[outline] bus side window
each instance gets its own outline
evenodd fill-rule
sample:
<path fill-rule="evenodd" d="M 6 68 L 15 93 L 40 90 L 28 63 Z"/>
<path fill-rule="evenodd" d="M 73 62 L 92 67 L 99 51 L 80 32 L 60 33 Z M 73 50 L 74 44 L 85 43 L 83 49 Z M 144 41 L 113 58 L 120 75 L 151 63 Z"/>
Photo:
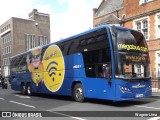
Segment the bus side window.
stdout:
<path fill-rule="evenodd" d="M 111 69 L 110 64 L 103 64 L 103 77 L 106 78 L 110 77 L 111 73 Z"/>
<path fill-rule="evenodd" d="M 21 61 L 20 61 L 19 65 L 22 65 L 26 64 L 27 55 L 25 53 L 22 57 Z"/>
<path fill-rule="evenodd" d="M 13 60 L 13 57 L 10 61 L 11 67 L 13 67 L 15 62 L 15 57 Z"/>
<path fill-rule="evenodd" d="M 15 58 L 14 67 L 18 67 L 22 57 L 18 57 L 16 59 Z"/>
<path fill-rule="evenodd" d="M 68 48 L 67 50 L 68 43 L 66 42 L 64 43 L 59 43 L 57 44 L 61 50 L 63 55 L 65 56 L 66 55 L 67 55 Z"/>
<path fill-rule="evenodd" d="M 97 74 L 98 76 L 96 77 L 101 77 L 99 78 L 103 77 L 103 64 L 98 64 L 97 67 L 98 72 L 97 70 L 98 73 Z"/>
<path fill-rule="evenodd" d="M 89 77 L 96 78 L 96 74 L 94 65 L 87 65 L 85 66 L 86 72 L 86 77 Z"/>
<path fill-rule="evenodd" d="M 73 43 L 75 42 L 71 42 L 68 47 L 67 54 L 68 56 L 70 53 L 70 51 L 73 46 Z"/>
<path fill-rule="evenodd" d="M 101 78 L 105 78 L 112 73 L 109 72 L 111 72 L 110 69 L 111 69 L 110 64 L 112 63 L 104 63 L 102 64 L 98 64 L 97 67 L 97 71 L 98 69 L 97 74 L 98 76 L 96 77 Z"/>
<path fill-rule="evenodd" d="M 43 56 L 47 48 L 48 47 L 44 47 L 43 49 L 42 47 L 42 51 L 41 55 Z M 42 58 L 41 57 L 41 59 L 42 59 Z"/>
<path fill-rule="evenodd" d="M 60 44 L 58 45 L 61 50 L 63 55 L 66 55 L 67 53 L 66 49 L 64 48 L 66 48 L 66 44 Z"/>

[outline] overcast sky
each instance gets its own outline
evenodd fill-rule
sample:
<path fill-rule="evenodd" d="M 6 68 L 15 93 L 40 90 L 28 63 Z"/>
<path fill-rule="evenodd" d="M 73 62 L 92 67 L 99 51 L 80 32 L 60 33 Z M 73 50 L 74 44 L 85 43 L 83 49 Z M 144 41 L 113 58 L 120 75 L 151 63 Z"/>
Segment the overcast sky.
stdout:
<path fill-rule="evenodd" d="M 7 21 L 8 20 L 12 17 L 15 17 L 28 19 L 28 14 L 34 9 L 38 9 L 38 12 L 46 13 L 50 14 L 50 18 L 51 36 L 51 42 L 56 41 L 62 39 L 60 38 L 65 38 L 84 31 L 87 30 L 93 26 L 93 14 L 92 9 L 98 7 L 102 0 L 1 0 L 0 3 L 0 25 Z"/>

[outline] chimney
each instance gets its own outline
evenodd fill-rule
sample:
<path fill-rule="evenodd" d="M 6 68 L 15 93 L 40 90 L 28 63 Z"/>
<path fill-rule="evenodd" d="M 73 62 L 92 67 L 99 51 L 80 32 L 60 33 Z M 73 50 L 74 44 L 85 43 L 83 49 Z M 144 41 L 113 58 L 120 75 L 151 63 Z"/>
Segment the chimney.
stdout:
<path fill-rule="evenodd" d="M 31 19 L 35 20 L 36 15 L 38 15 L 38 10 L 36 9 L 32 9 L 34 10 L 30 13 L 29 14 L 29 19 Z"/>
<path fill-rule="evenodd" d="M 93 8 L 93 18 L 94 18 L 97 11 L 97 8 Z"/>

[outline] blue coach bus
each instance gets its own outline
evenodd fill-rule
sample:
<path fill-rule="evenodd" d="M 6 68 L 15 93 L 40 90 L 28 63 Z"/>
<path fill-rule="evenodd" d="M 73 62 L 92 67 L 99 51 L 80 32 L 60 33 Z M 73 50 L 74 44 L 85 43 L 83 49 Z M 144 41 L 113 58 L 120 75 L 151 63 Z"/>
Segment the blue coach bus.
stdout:
<path fill-rule="evenodd" d="M 100 99 L 117 101 L 128 100 L 147 97 L 151 96 L 151 82 L 149 65 L 150 63 L 148 49 L 144 36 L 139 32 L 132 29 L 127 28 L 118 26 L 110 25 L 105 25 L 98 27 L 94 28 L 87 31 L 60 41 L 43 46 L 34 48 L 24 53 L 15 56 L 11 58 L 10 73 L 11 88 L 24 94 L 32 95 L 34 93 L 38 93 L 59 95 L 72 96 L 74 100 L 79 102 L 83 102 L 85 98 L 93 98 Z"/>

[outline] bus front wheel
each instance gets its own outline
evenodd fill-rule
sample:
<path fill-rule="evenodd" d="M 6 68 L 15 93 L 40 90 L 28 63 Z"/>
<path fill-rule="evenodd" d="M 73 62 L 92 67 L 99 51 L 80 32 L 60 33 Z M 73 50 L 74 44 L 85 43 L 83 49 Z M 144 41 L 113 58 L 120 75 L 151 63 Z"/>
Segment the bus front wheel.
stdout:
<path fill-rule="evenodd" d="M 75 85 L 73 91 L 73 97 L 75 101 L 79 102 L 83 102 L 84 100 L 84 92 L 82 84 L 79 83 Z"/>

